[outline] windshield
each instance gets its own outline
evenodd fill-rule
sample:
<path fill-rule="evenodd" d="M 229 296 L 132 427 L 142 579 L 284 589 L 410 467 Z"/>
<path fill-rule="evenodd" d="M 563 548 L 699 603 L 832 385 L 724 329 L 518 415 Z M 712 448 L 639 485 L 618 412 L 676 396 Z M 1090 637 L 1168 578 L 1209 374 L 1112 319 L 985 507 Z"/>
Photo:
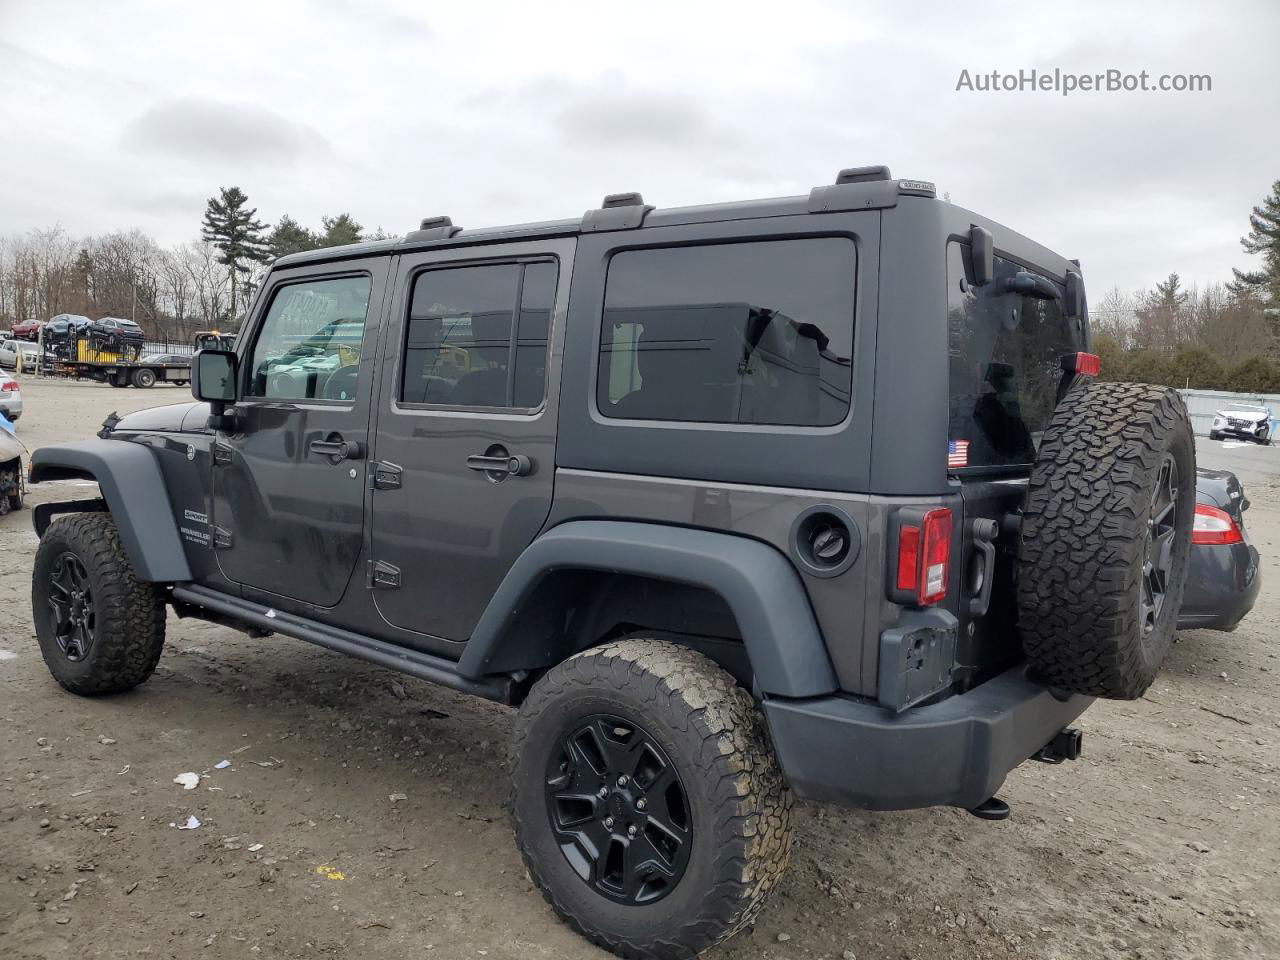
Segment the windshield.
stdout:
<path fill-rule="evenodd" d="M 1005 282 L 1025 267 L 996 256 L 993 281 L 974 287 L 968 244 L 953 242 L 948 245 L 948 334 L 950 381 L 950 405 L 948 463 L 951 468 L 1030 464 L 1056 405 L 1063 378 L 1062 357 L 1085 350 L 1079 324 L 1064 315 L 1061 285 L 1054 283 L 1060 297 L 1048 301 L 1005 291 Z"/>

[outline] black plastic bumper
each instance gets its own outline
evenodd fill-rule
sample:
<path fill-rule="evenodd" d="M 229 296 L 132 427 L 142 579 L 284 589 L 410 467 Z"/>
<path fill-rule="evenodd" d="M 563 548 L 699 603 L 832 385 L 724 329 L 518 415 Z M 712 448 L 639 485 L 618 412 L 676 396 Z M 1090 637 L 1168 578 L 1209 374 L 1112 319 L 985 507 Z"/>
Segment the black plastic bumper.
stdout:
<path fill-rule="evenodd" d="M 1026 679 L 1024 667 L 1017 667 L 963 694 L 897 714 L 876 705 L 835 697 L 789 700 L 773 698 L 764 701 L 764 709 L 780 762 L 794 791 L 801 797 L 878 810 L 905 809 L 942 805 L 972 808 L 997 793 L 1008 772 L 1039 750 L 1092 703 L 1092 697 L 1056 694 Z"/>

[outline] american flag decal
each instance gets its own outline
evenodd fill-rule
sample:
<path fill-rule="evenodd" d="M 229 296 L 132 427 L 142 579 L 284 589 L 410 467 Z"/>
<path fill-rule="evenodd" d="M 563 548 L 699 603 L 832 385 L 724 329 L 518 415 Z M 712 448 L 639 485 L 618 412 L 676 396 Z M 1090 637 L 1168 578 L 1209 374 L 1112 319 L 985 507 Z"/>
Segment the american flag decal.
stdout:
<path fill-rule="evenodd" d="M 961 468 L 968 466 L 968 455 L 969 441 L 965 440 L 950 440 L 948 443 L 948 449 L 947 464 L 948 468 Z"/>

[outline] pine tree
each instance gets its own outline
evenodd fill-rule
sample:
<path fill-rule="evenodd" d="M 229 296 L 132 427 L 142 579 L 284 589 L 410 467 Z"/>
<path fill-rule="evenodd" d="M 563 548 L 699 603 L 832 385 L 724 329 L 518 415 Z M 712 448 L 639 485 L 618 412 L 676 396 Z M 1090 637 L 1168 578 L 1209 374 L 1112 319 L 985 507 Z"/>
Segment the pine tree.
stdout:
<path fill-rule="evenodd" d="M 335 217 L 322 216 L 322 221 L 324 232 L 320 240 L 320 246 L 326 247 L 357 243 L 362 240 L 362 225 L 357 222 L 347 213 L 342 213 Z"/>
<path fill-rule="evenodd" d="M 321 238 L 308 228 L 303 226 L 286 214 L 273 229 L 266 241 L 271 256 L 279 257 L 298 252 L 316 249 L 321 245 Z"/>
<path fill-rule="evenodd" d="M 1246 253 L 1263 256 L 1262 269 L 1257 271 L 1233 270 L 1235 282 L 1230 285 L 1232 292 L 1238 295 L 1247 291 L 1265 295 L 1273 306 L 1280 306 L 1280 179 L 1272 184 L 1272 192 L 1265 199 L 1262 206 L 1254 206 L 1250 218 L 1250 233 L 1241 239 L 1241 244 Z"/>
<path fill-rule="evenodd" d="M 231 310 L 234 315 L 237 308 L 236 288 L 238 279 L 247 279 L 254 263 L 264 262 L 270 258 L 262 235 L 266 225 L 255 219 L 257 208 L 246 209 L 248 198 L 239 187 L 220 188 L 220 197 L 209 198 L 202 225 L 202 238 L 214 244 L 220 253 L 217 261 L 228 268 L 231 287 Z"/>
<path fill-rule="evenodd" d="M 1135 312 L 1137 320 L 1134 336 L 1135 347 L 1172 353 L 1177 345 L 1184 339 L 1189 292 L 1182 288 L 1179 275 L 1174 271 L 1165 281 L 1158 282 L 1154 290 L 1142 295 L 1142 304 Z"/>

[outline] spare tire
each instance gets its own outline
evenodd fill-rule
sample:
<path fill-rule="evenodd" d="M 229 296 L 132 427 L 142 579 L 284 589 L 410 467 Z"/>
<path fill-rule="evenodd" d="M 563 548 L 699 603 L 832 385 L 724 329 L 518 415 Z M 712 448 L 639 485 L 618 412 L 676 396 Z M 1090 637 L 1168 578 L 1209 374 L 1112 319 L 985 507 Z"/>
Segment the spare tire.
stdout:
<path fill-rule="evenodd" d="M 1195 448 L 1186 405 L 1174 389 L 1143 384 L 1082 382 L 1073 387 L 1059 404 L 1042 439 L 1023 510 L 1018 557 L 1018 628 L 1033 677 L 1048 685 L 1081 694 L 1118 699 L 1138 699 L 1152 683 L 1172 642 L 1185 582 L 1195 502 Z"/>

